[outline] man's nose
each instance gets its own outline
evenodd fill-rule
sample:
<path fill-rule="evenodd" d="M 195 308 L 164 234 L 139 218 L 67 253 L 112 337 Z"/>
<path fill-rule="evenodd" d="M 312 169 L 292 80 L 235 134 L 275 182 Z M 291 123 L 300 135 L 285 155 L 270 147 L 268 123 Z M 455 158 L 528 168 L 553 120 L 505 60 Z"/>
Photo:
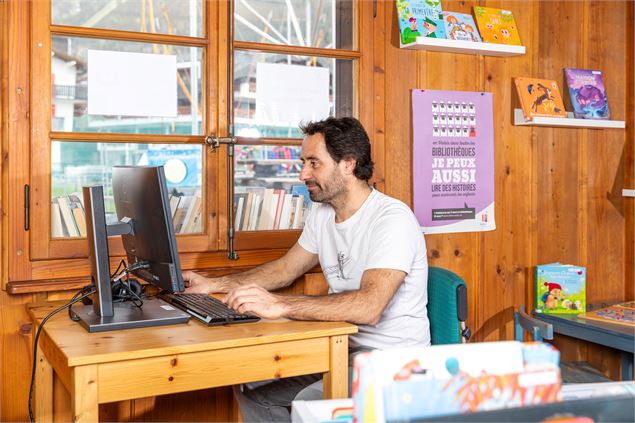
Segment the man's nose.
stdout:
<path fill-rule="evenodd" d="M 300 180 L 303 181 L 310 179 L 310 170 L 305 163 L 302 167 L 300 174 Z"/>

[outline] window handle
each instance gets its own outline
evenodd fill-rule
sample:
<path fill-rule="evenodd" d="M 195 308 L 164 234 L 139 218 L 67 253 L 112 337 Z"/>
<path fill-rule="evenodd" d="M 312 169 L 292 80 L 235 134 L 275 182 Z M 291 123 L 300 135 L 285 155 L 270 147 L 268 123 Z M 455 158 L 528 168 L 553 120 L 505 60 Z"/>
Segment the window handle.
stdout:
<path fill-rule="evenodd" d="M 221 144 L 234 145 L 237 143 L 236 138 L 232 136 L 226 137 L 218 137 L 214 135 L 209 135 L 205 137 L 204 142 L 212 151 L 212 152 L 216 152 L 218 148 L 219 148 Z"/>

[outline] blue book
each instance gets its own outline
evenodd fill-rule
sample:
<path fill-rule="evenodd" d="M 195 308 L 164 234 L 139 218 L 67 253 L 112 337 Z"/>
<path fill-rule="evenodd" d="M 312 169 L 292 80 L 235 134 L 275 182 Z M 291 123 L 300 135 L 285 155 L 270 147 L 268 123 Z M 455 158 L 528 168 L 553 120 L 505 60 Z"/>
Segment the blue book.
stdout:
<path fill-rule="evenodd" d="M 302 184 L 303 185 L 296 185 L 292 186 L 292 195 L 297 196 L 302 195 L 303 197 L 304 205 L 303 207 L 305 210 L 308 209 L 310 210 L 313 202 L 312 202 L 310 198 L 308 189 L 306 185 Z"/>

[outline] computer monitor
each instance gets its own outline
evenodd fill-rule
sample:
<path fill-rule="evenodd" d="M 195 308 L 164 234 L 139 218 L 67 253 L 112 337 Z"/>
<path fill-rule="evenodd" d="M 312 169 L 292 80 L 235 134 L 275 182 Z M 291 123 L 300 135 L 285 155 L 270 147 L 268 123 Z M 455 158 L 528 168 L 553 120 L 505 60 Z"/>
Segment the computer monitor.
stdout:
<path fill-rule="evenodd" d="M 113 170 L 112 183 L 115 206 L 118 222 L 107 225 L 102 185 L 83 188 L 92 283 L 96 289 L 92 306 L 80 306 L 72 309 L 82 325 L 91 332 L 164 325 L 188 322 L 190 316 L 159 299 L 144 300 L 142 308 L 131 302 L 113 303 L 109 258 L 108 236 L 121 235 L 127 258 L 127 267 L 143 266 L 132 273 L 136 276 L 168 292 L 178 292 L 184 290 L 176 241 L 170 209 L 166 180 L 162 166 L 115 166 Z"/>

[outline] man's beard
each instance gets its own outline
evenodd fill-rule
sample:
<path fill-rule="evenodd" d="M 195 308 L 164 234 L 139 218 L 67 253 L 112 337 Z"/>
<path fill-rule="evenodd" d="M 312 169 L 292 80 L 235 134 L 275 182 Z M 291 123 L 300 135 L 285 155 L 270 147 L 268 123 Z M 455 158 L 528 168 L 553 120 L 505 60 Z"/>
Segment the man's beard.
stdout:
<path fill-rule="evenodd" d="M 330 176 L 328 186 L 325 188 L 315 180 L 309 180 L 305 182 L 307 187 L 314 186 L 319 189 L 314 191 L 309 191 L 309 196 L 313 202 L 324 203 L 330 204 L 334 198 L 335 198 L 343 192 L 345 188 L 344 181 L 341 174 L 340 175 L 336 169 Z"/>

